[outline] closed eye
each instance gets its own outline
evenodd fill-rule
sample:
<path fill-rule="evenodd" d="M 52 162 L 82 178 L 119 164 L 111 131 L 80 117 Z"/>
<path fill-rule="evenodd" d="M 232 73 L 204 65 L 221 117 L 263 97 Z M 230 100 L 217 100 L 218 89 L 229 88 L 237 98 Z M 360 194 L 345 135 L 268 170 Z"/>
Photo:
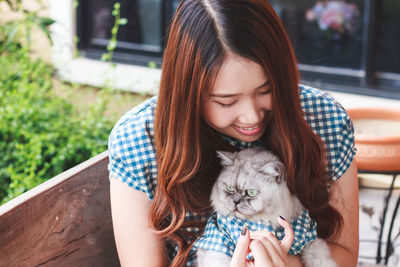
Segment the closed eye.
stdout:
<path fill-rule="evenodd" d="M 226 108 L 232 107 L 236 102 L 236 101 L 233 102 L 228 104 L 217 102 L 215 102 L 221 106 L 221 107 Z"/>
<path fill-rule="evenodd" d="M 270 93 L 271 91 L 271 89 L 270 89 L 256 93 L 259 95 L 266 95 Z"/>

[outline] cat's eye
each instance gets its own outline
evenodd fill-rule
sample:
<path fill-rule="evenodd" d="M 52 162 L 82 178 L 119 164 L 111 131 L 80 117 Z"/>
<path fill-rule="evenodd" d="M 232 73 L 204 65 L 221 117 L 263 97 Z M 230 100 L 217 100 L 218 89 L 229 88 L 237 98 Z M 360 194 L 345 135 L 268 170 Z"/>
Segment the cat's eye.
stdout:
<path fill-rule="evenodd" d="M 234 188 L 231 186 L 226 184 L 226 190 L 231 193 L 235 192 L 234 191 Z"/>
<path fill-rule="evenodd" d="M 247 191 L 246 189 L 246 193 L 249 197 L 253 197 L 252 198 L 258 195 L 258 191 L 255 189 L 248 189 Z"/>

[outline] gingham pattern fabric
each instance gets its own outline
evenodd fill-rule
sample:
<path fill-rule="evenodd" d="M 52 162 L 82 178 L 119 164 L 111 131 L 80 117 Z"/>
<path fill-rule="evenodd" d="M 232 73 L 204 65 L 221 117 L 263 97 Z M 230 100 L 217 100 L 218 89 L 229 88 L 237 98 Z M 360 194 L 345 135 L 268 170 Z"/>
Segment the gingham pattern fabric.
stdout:
<path fill-rule="evenodd" d="M 146 193 L 150 200 L 153 199 L 155 187 L 157 186 L 157 175 L 156 156 L 154 144 L 154 111 L 157 101 L 157 97 L 153 97 L 129 111 L 117 122 L 110 135 L 109 140 L 109 163 L 108 167 L 110 176 L 115 178 L 135 189 Z M 304 86 L 300 86 L 300 96 L 305 118 L 313 130 L 325 141 L 328 153 L 328 167 L 333 180 L 337 179 L 346 171 L 352 160 L 355 154 L 353 128 L 352 124 L 348 116 L 342 107 L 333 99 L 320 90 Z M 208 219 L 205 215 L 188 213 L 187 218 L 195 218 L 205 223 Z M 246 148 L 253 145 L 230 139 L 232 145 L 239 147 Z M 176 256 L 177 247 L 169 244 L 171 257 Z M 193 252 L 186 266 L 192 266 L 194 258 Z M 200 234 L 198 229 L 188 229 L 188 231 Z"/>
<path fill-rule="evenodd" d="M 196 240 L 194 247 L 200 249 L 211 250 L 226 254 L 232 257 L 242 229 L 246 227 L 251 231 L 265 230 L 273 233 L 278 240 L 282 240 L 285 236 L 283 227 L 276 228 L 269 222 L 264 222 L 260 221 L 256 222 L 245 220 L 231 216 L 226 216 L 216 213 L 211 216 L 208 221 L 205 229 L 201 237 Z M 315 221 L 311 219 L 307 210 L 304 210 L 300 215 L 292 220 L 291 224 L 294 231 L 295 237 L 289 252 L 290 254 L 295 255 L 300 253 L 306 244 L 316 239 L 317 235 L 317 229 Z"/>
<path fill-rule="evenodd" d="M 333 180 L 340 178 L 349 167 L 356 152 L 354 144 L 354 130 L 353 125 L 348 115 L 340 104 L 326 93 L 320 90 L 311 87 L 301 86 L 300 89 L 300 95 L 301 105 L 304 112 L 305 119 L 313 131 L 320 136 L 325 143 L 327 152 L 328 162 L 328 168 L 331 174 Z"/>

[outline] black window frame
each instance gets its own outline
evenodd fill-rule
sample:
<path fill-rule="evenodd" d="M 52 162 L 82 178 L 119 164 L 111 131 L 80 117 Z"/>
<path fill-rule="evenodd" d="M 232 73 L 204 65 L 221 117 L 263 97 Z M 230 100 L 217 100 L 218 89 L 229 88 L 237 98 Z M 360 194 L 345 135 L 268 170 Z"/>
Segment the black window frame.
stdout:
<path fill-rule="evenodd" d="M 363 21 L 364 25 L 362 33 L 362 45 L 361 68 L 356 70 L 344 68 L 322 67 L 311 65 L 299 65 L 302 83 L 328 90 L 389 98 L 396 99 L 400 99 L 400 74 L 386 75 L 376 71 L 376 64 L 375 59 L 377 55 L 377 29 L 379 21 L 378 17 L 382 1 L 378 0 L 364 0 L 364 10 Z M 156 63 L 157 67 L 161 66 L 162 60 L 163 48 L 165 45 L 168 27 L 170 22 L 173 9 L 171 1 L 162 1 L 162 34 L 163 38 L 160 51 L 151 46 L 141 45 L 118 41 L 117 47 L 113 56 L 113 61 L 123 63 L 147 66 L 150 61 Z M 77 46 L 82 56 L 93 59 L 100 59 L 102 54 L 106 51 L 108 40 L 90 38 L 91 34 L 92 22 L 89 18 L 91 18 L 93 13 L 89 0 L 81 0 L 77 9 L 77 33 L 79 41 Z"/>
<path fill-rule="evenodd" d="M 148 66 L 148 62 L 154 62 L 159 67 L 161 66 L 163 50 L 165 46 L 168 27 L 172 18 L 171 14 L 173 13 L 172 3 L 168 1 L 162 1 L 161 12 L 162 16 L 161 20 L 162 38 L 160 46 L 163 49 L 158 49 L 153 46 L 136 44 L 120 41 L 117 42 L 117 46 L 112 57 L 114 62 L 132 64 L 144 66 Z M 76 29 L 78 40 L 77 47 L 80 52 L 80 55 L 87 58 L 100 60 L 103 53 L 105 53 L 109 40 L 97 38 L 91 38 L 93 21 L 87 18 L 92 18 L 93 10 L 90 0 L 81 0 L 76 10 L 76 17 L 77 21 L 76 25 Z"/>

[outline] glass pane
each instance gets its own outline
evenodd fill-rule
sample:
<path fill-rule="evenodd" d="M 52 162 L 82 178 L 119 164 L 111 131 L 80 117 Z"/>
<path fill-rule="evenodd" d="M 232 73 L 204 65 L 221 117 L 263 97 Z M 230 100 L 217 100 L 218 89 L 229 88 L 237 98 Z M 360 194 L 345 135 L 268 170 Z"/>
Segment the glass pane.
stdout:
<path fill-rule="evenodd" d="M 126 0 L 121 2 L 121 18 L 127 18 L 128 22 L 125 26 L 120 26 L 117 40 L 132 43 L 157 46 L 161 46 L 161 4 L 162 0 Z M 94 18 L 92 28 L 94 38 L 110 39 L 111 35 L 110 31 L 114 24 L 115 17 L 112 16 L 112 11 L 115 1 L 97 0 L 93 0 L 93 12 Z"/>
<path fill-rule="evenodd" d="M 385 72 L 400 73 L 400 0 L 385 0 L 379 1 L 382 5 L 380 8 L 380 12 L 377 23 L 378 24 L 377 41 L 377 70 L 381 72 Z"/>
<path fill-rule="evenodd" d="M 300 63 L 309 65 L 338 67 L 345 68 L 360 69 L 361 65 L 361 50 L 362 32 L 363 0 L 351 0 L 347 1 L 331 0 L 320 1 L 312 0 L 299 0 L 295 1 L 287 0 L 272 0 L 271 2 L 277 12 L 280 16 L 290 36 Z"/>

